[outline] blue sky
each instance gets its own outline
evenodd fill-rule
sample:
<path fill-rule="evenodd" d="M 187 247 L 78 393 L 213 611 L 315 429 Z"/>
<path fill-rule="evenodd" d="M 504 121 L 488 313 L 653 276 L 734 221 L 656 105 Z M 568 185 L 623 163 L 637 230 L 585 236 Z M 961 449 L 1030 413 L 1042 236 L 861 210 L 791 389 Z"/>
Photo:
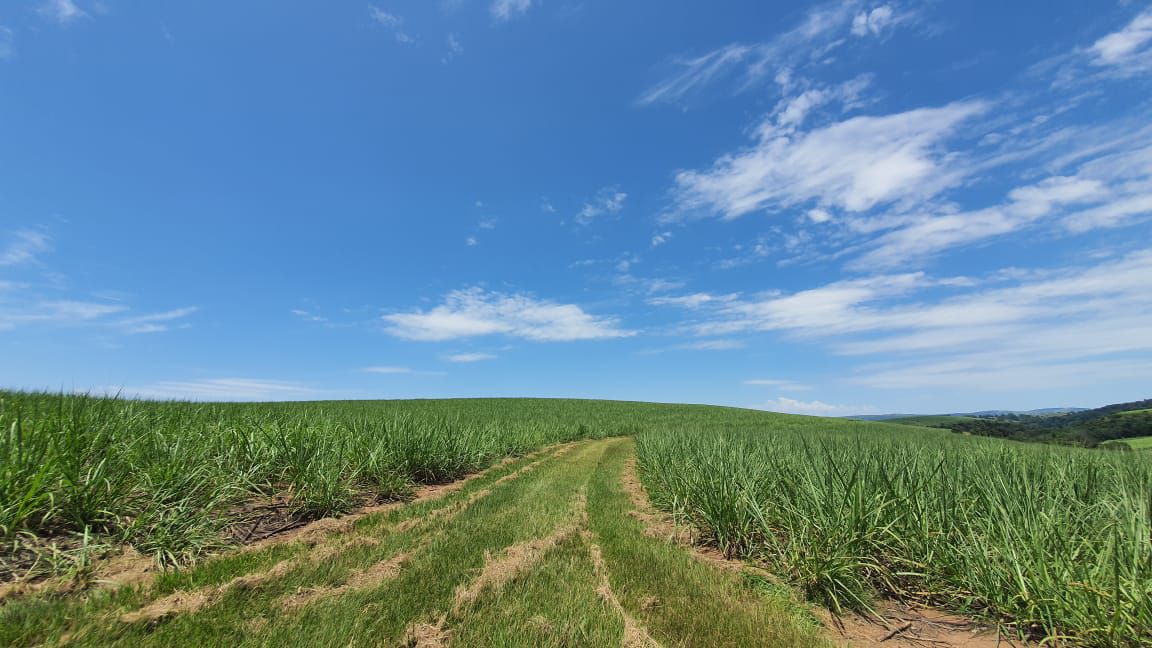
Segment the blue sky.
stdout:
<path fill-rule="evenodd" d="M 0 17 L 0 385 L 202 399 L 281 399 L 488 396 L 560 396 L 713 403 L 826 415 L 1104 404 L 1152 396 L 1152 4 L 1101 0 L 951 3 L 942 1 L 714 2 L 532 0 L 155 2 L 116 0 L 2 1 Z"/>

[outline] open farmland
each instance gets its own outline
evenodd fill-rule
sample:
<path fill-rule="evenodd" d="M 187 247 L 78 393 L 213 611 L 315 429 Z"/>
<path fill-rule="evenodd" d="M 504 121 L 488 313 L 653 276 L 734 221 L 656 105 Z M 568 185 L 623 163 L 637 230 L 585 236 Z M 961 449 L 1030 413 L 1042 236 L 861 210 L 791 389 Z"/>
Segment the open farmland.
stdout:
<path fill-rule="evenodd" d="M 1127 446 L 1133 450 L 1147 451 L 1152 450 L 1152 435 L 1145 437 L 1138 437 L 1109 441 L 1101 445 L 1105 447 L 1117 445 Z"/>
<path fill-rule="evenodd" d="M 1143 457 L 964 437 L 941 431 L 900 432 L 877 427 L 849 427 L 818 419 L 790 418 L 762 428 L 730 429 L 718 433 L 690 429 L 640 434 L 637 445 L 644 479 L 655 502 L 694 526 L 726 555 L 760 562 L 814 599 L 834 608 L 868 609 L 877 595 L 930 602 L 959 611 L 989 616 L 1036 638 L 1065 637 L 1085 646 L 1148 645 L 1152 640 L 1152 464 Z"/>
<path fill-rule="evenodd" d="M 1016 636 L 1072 638 L 1085 645 L 1148 645 L 1152 577 L 1148 505 L 1152 466 L 1130 454 L 1023 445 L 908 426 L 784 415 L 728 408 L 601 401 L 506 399 L 229 404 L 168 403 L 5 393 L 2 454 L 5 580 L 9 581 L 0 613 L 0 642 L 9 645 L 372 645 L 821 646 L 844 639 L 819 621 L 823 605 L 850 615 L 896 597 L 975 615 Z M 655 504 L 687 524 L 664 532 L 627 484 L 633 461 Z M 106 566 L 138 552 L 149 570 L 123 582 Z M 727 554 L 695 559 L 683 544 L 689 538 Z M 882 625 L 863 638 L 876 639 L 898 625 Z M 26 592 L 10 581 L 27 579 Z"/>

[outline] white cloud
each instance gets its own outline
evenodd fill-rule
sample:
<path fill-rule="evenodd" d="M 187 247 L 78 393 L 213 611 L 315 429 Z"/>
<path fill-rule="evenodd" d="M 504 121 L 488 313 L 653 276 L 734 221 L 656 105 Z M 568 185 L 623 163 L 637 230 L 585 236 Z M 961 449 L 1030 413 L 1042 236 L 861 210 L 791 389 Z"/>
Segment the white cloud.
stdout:
<path fill-rule="evenodd" d="M 602 216 L 619 214 L 622 210 L 628 195 L 617 188 L 607 187 L 600 190 L 594 198 L 583 205 L 575 220 L 582 225 L 587 225 Z"/>
<path fill-rule="evenodd" d="M 578 306 L 541 300 L 522 294 L 507 294 L 485 291 L 479 287 L 450 292 L 444 299 L 444 303 L 429 310 L 387 315 L 382 318 L 388 325 L 387 332 L 401 338 L 422 341 L 441 341 L 498 334 L 538 341 L 564 341 L 617 338 L 631 336 L 634 332 L 622 329 L 615 318 L 595 316 L 587 313 Z"/>
<path fill-rule="evenodd" d="M 12 59 L 15 55 L 15 36 L 13 30 L 4 26 L 0 26 L 0 61 Z"/>
<path fill-rule="evenodd" d="M 0 266 L 13 266 L 35 261 L 37 255 L 50 250 L 50 238 L 45 234 L 32 230 L 19 230 L 14 233 L 13 240 L 5 247 L 0 250 Z"/>
<path fill-rule="evenodd" d="M 26 325 L 78 326 L 101 322 L 107 317 L 125 312 L 129 309 L 125 305 L 71 300 L 56 300 L 54 301 L 41 301 L 25 308 L 5 308 L 0 304 L 0 330 L 7 330 Z"/>
<path fill-rule="evenodd" d="M 832 215 L 826 210 L 818 208 L 808 210 L 807 216 L 810 221 L 818 224 L 827 222 L 832 219 Z"/>
<path fill-rule="evenodd" d="M 876 7 L 870 11 L 861 11 L 854 17 L 851 30 L 852 34 L 858 36 L 879 35 L 889 27 L 893 26 L 898 19 L 892 6 L 887 4 Z"/>
<path fill-rule="evenodd" d="M 708 304 L 723 303 L 727 303 L 735 300 L 739 296 L 734 294 L 728 295 L 714 295 L 707 293 L 696 293 L 691 295 L 659 297 L 648 299 L 647 303 L 660 306 L 676 306 L 696 310 Z"/>
<path fill-rule="evenodd" d="M 848 265 L 855 269 L 884 269 L 908 264 L 933 256 L 940 251 L 1017 231 L 1064 207 L 1093 202 L 1107 196 L 1103 183 L 1097 180 L 1073 177 L 1054 176 L 1032 185 L 1011 190 L 1008 202 L 995 207 L 966 212 L 918 215 L 908 224 L 885 234 L 866 245 L 872 249 Z M 1099 226 L 1103 220 L 1121 218 L 1115 210 L 1109 213 L 1082 214 L 1077 222 L 1076 227 Z"/>
<path fill-rule="evenodd" d="M 63 25 L 71 23 L 83 18 L 88 17 L 88 14 L 77 6 L 73 0 L 47 0 L 39 7 L 38 11 L 42 16 L 59 24 Z"/>
<path fill-rule="evenodd" d="M 386 366 L 373 366 L 360 369 L 360 372 L 376 374 L 406 374 L 413 373 L 411 369 L 406 367 Z"/>
<path fill-rule="evenodd" d="M 672 232 L 660 232 L 652 236 L 651 243 L 651 247 L 657 247 L 662 245 L 668 242 L 672 237 Z"/>
<path fill-rule="evenodd" d="M 444 359 L 449 362 L 456 363 L 472 363 L 496 359 L 497 356 L 491 354 L 478 352 L 476 353 L 463 353 L 444 356 Z"/>
<path fill-rule="evenodd" d="M 479 242 L 476 236 L 469 235 L 465 240 L 465 244 L 470 247 L 477 246 Z"/>
<path fill-rule="evenodd" d="M 701 55 L 674 60 L 678 72 L 647 89 L 637 100 L 642 105 L 680 102 L 707 86 L 725 80 L 735 80 L 739 89 L 746 89 L 765 80 L 774 80 L 785 89 L 799 76 L 797 72 L 819 66 L 836 49 L 845 46 L 861 11 L 862 3 L 857 0 L 834 0 L 811 8 L 799 24 L 767 41 L 753 44 L 731 43 Z M 873 9 L 864 16 L 864 28 L 869 33 L 879 33 L 903 23 L 910 22 L 914 16 L 910 11 L 896 12 L 889 4 Z"/>
<path fill-rule="evenodd" d="M 1127 376 L 1140 372 L 1129 365 L 1145 365 L 1142 376 L 1152 378 L 1152 260 L 1152 249 L 1091 265 L 1059 268 L 1039 273 L 1002 272 L 980 282 L 965 278 L 936 279 L 921 273 L 886 275 L 841 281 L 789 294 L 778 293 L 731 302 L 702 302 L 704 318 L 690 328 L 700 335 L 724 335 L 754 331 L 776 331 L 814 343 L 823 342 L 839 355 L 883 357 L 884 363 L 862 367 L 855 382 L 877 387 L 909 388 L 939 386 L 982 388 L 997 385 L 1005 389 L 1043 388 L 1058 381 L 1074 381 L 1077 365 L 1086 369 L 1078 384 L 1087 384 L 1103 375 L 1103 367 L 1124 365 Z M 991 380 L 995 373 L 1014 377 Z"/>
<path fill-rule="evenodd" d="M 39 300 L 21 305 L 8 302 L 0 303 L 0 330 L 9 330 L 22 326 L 93 327 L 112 329 L 124 334 L 156 333 L 168 330 L 171 322 L 185 318 L 197 311 L 196 307 L 179 308 L 168 311 L 131 316 L 126 316 L 130 309 L 125 304 L 64 299 L 60 300 Z"/>
<path fill-rule="evenodd" d="M 674 348 L 684 350 L 712 351 L 741 349 L 746 346 L 743 341 L 730 339 L 716 339 L 712 340 L 706 340 L 678 345 Z"/>
<path fill-rule="evenodd" d="M 785 397 L 781 397 L 756 406 L 755 408 L 775 412 L 819 416 L 838 417 L 874 413 L 878 410 L 871 406 L 861 406 L 830 404 L 818 400 L 808 401 L 801 401 Z"/>
<path fill-rule="evenodd" d="M 554 213 L 557 211 L 555 207 L 547 197 L 541 199 L 541 210 L 546 213 Z"/>
<path fill-rule="evenodd" d="M 940 148 L 963 122 L 985 111 L 988 106 L 983 102 L 970 101 L 876 117 L 857 117 L 803 133 L 782 132 L 767 121 L 759 131 L 758 140 L 752 147 L 724 156 L 704 171 L 682 171 L 677 174 L 674 192 L 675 206 L 671 218 L 697 213 L 713 214 L 731 220 L 758 210 L 787 208 L 815 200 L 821 207 L 835 207 L 853 213 L 901 200 L 922 200 L 958 183 L 964 176 L 952 157 Z"/>
<path fill-rule="evenodd" d="M 684 282 L 658 278 L 651 278 L 639 277 L 629 274 L 622 274 L 617 276 L 613 279 L 613 283 L 619 286 L 627 288 L 638 288 L 641 293 L 648 295 L 677 290 L 684 287 Z M 626 266 L 618 264 L 617 271 Z"/>
<path fill-rule="evenodd" d="M 804 391 L 811 390 L 812 386 L 789 380 L 773 379 L 751 379 L 743 381 L 745 385 L 756 386 L 763 386 L 774 387 L 784 391 Z"/>
<path fill-rule="evenodd" d="M 102 391 L 114 394 L 118 393 L 126 397 L 133 397 L 168 400 L 223 401 L 279 401 L 304 400 L 321 396 L 324 392 L 293 382 L 240 378 L 221 378 L 190 381 L 163 381 L 140 387 L 106 388 Z"/>
<path fill-rule="evenodd" d="M 196 307 L 184 307 L 163 312 L 154 313 L 131 317 L 120 320 L 116 325 L 129 334 L 155 333 L 169 330 L 169 322 L 185 318 L 200 310 Z"/>
<path fill-rule="evenodd" d="M 862 97 L 874 81 L 872 75 L 864 74 L 843 83 L 832 85 L 813 85 L 805 82 L 806 89 L 799 94 L 786 97 L 779 101 L 773 113 L 775 120 L 775 131 L 781 135 L 789 133 L 802 126 L 809 116 L 825 106 L 838 104 L 843 112 L 860 107 L 864 103 Z M 766 121 L 761 127 L 761 133 L 765 129 L 770 122 Z"/>
<path fill-rule="evenodd" d="M 489 7 L 489 11 L 494 20 L 498 22 L 505 22 L 526 13 L 533 3 L 533 0 L 493 0 Z"/>
<path fill-rule="evenodd" d="M 1096 41 L 1090 50 L 1097 65 L 1124 65 L 1137 61 L 1142 57 L 1152 54 L 1152 48 L 1147 47 L 1152 41 L 1152 10 L 1147 10 L 1134 18 L 1127 26 Z"/>
<path fill-rule="evenodd" d="M 292 309 L 290 312 L 295 316 L 307 321 L 325 323 L 330 320 L 326 317 L 322 316 L 303 309 Z"/>
<path fill-rule="evenodd" d="M 453 33 L 449 33 L 446 38 L 447 53 L 442 58 L 442 63 L 446 64 L 455 58 L 459 57 L 463 53 L 464 49 L 462 44 L 458 37 Z"/>
<path fill-rule="evenodd" d="M 369 6 L 369 15 L 372 20 L 391 31 L 396 41 L 402 44 L 412 44 L 416 41 L 404 30 L 404 21 L 402 17 L 388 12 L 374 6 Z"/>

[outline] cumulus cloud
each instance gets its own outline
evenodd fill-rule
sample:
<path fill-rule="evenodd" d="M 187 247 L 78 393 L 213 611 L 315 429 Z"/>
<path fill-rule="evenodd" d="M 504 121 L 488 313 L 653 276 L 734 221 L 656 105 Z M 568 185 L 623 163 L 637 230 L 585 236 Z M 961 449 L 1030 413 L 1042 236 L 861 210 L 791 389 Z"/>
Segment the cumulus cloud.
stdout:
<path fill-rule="evenodd" d="M 851 33 L 856 36 L 877 36 L 893 25 L 897 19 L 896 13 L 892 6 L 885 4 L 868 11 L 862 11 L 856 14 L 852 21 Z"/>
<path fill-rule="evenodd" d="M 390 314 L 383 317 L 388 333 L 400 338 L 422 341 L 442 341 L 491 335 L 503 335 L 537 341 L 567 341 L 617 338 L 630 336 L 635 333 L 621 328 L 617 319 L 591 315 L 578 306 L 536 299 L 528 295 L 491 292 L 478 287 L 449 292 L 442 304 L 426 311 Z"/>
<path fill-rule="evenodd" d="M 490 14 L 496 22 L 505 22 L 525 14 L 533 4 L 533 0 L 494 0 L 489 6 L 489 10 Z"/>

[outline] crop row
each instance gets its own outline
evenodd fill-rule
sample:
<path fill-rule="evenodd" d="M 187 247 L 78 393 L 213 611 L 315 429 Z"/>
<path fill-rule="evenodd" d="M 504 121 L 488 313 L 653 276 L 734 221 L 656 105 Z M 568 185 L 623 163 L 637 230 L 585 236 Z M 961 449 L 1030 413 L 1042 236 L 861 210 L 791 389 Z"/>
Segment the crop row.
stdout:
<path fill-rule="evenodd" d="M 960 436 L 945 431 L 822 420 L 781 418 L 774 425 L 702 434 L 690 429 L 638 435 L 637 446 L 644 480 L 656 504 L 676 514 L 730 556 L 757 560 L 832 609 L 868 610 L 877 595 L 924 601 L 991 618 L 1032 637 L 1070 637 L 1086 645 L 1152 645 L 1152 464 L 1145 457 Z"/>

